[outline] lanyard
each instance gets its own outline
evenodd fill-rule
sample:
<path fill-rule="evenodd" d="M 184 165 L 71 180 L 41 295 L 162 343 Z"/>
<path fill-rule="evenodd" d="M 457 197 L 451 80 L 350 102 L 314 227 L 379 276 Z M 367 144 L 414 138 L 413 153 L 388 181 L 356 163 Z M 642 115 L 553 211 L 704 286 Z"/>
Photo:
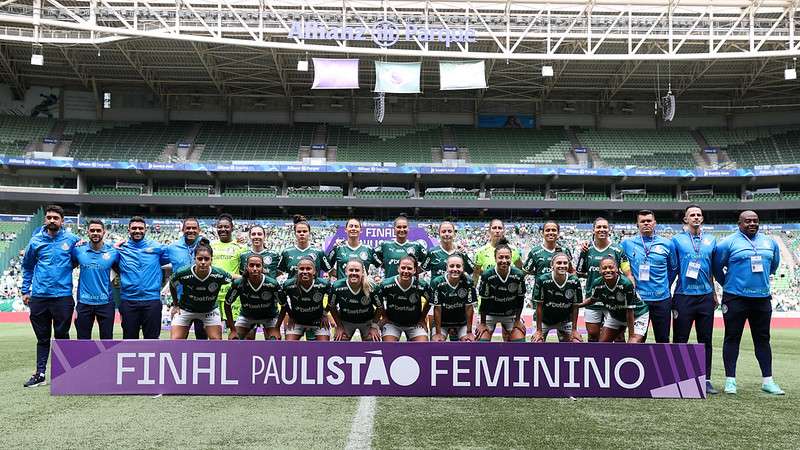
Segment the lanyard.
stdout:
<path fill-rule="evenodd" d="M 740 231 L 740 234 L 745 238 L 752 248 L 755 254 L 757 254 L 758 253 L 757 248 L 751 239 L 745 234 Z"/>
<path fill-rule="evenodd" d="M 700 241 L 698 245 L 695 245 L 695 241 L 694 236 L 687 231 L 685 232 L 688 236 L 691 244 L 695 252 L 696 256 L 699 256 L 702 245 L 702 230 L 697 236 L 699 241 Z"/>
<path fill-rule="evenodd" d="M 653 244 L 651 243 L 650 247 L 646 246 L 642 235 L 640 233 L 640 240 L 641 240 L 645 255 L 645 260 L 646 262 L 649 258 L 649 256 Z"/>

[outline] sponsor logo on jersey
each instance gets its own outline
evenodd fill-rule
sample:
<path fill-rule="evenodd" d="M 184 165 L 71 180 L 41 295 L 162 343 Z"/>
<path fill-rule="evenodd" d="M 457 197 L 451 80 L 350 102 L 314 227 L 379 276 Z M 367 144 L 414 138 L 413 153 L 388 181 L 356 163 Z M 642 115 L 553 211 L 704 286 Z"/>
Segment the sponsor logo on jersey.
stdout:
<path fill-rule="evenodd" d="M 69 250 L 70 246 L 65 242 L 64 242 L 61 247 L 62 249 L 66 251 Z"/>
<path fill-rule="evenodd" d="M 111 259 L 110 258 L 110 254 L 108 252 L 104 252 L 102 255 L 102 259 L 107 260 Z"/>

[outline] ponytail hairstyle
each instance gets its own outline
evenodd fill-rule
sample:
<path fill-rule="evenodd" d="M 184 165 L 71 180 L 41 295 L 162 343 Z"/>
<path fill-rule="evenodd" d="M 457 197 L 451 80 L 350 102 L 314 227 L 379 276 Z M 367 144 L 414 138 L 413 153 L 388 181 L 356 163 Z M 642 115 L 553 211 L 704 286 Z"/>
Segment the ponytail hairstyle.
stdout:
<path fill-rule="evenodd" d="M 202 251 L 204 251 L 208 253 L 213 259 L 213 250 L 211 246 L 205 242 L 201 242 L 195 247 L 194 254 L 196 255 Z"/>
<path fill-rule="evenodd" d="M 356 263 L 360 265 L 362 269 L 362 273 L 361 290 L 366 296 L 370 295 L 373 287 L 370 281 L 368 276 L 366 267 L 361 259 L 357 258 L 350 258 L 345 265 L 345 269 L 351 263 Z"/>
<path fill-rule="evenodd" d="M 297 226 L 303 224 L 305 224 L 308 228 L 310 234 L 311 230 L 311 227 L 306 217 L 302 215 L 297 214 L 292 217 L 293 223 L 293 228 L 295 232 L 297 227 Z"/>
<path fill-rule="evenodd" d="M 394 225 L 396 225 L 399 219 L 400 220 L 406 220 L 404 221 L 408 222 L 408 216 L 404 213 L 400 213 L 395 219 L 393 222 Z"/>
<path fill-rule="evenodd" d="M 513 250 L 512 250 L 508 241 L 505 237 L 501 238 L 500 238 L 496 244 L 494 251 L 495 255 L 496 255 L 499 250 L 504 249 L 508 249 L 512 254 L 513 256 Z"/>
<path fill-rule="evenodd" d="M 454 253 L 448 257 L 447 260 L 448 261 L 452 258 L 456 258 L 462 261 L 462 272 L 459 278 L 462 282 L 463 281 L 467 279 L 465 271 L 463 269 L 464 263 L 464 259 L 461 255 L 457 253 Z"/>
<path fill-rule="evenodd" d="M 416 269 L 417 265 L 417 260 L 415 256 L 408 254 L 399 259 L 398 266 L 402 261 L 407 260 L 411 260 L 412 262 L 412 264 Z"/>
<path fill-rule="evenodd" d="M 552 257 L 550 263 L 551 268 L 554 267 L 555 260 L 559 257 L 566 257 L 571 268 L 572 265 L 572 261 L 571 263 L 570 259 L 566 253 L 562 252 L 556 252 Z"/>

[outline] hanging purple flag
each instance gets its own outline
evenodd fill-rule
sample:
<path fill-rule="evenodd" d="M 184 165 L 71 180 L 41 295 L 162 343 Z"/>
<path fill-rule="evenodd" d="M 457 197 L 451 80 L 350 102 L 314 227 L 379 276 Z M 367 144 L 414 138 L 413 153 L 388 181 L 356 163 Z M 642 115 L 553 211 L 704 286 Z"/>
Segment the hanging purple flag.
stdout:
<path fill-rule="evenodd" d="M 311 89 L 359 89 L 358 75 L 359 59 L 335 59 L 313 58 L 314 72 L 314 81 Z"/>

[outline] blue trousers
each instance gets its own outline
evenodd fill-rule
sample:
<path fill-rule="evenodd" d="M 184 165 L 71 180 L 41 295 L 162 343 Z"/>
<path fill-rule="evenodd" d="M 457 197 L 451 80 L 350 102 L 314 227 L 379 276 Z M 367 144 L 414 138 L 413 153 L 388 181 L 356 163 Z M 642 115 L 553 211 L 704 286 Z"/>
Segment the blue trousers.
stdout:
<path fill-rule="evenodd" d="M 115 314 L 114 303 L 110 302 L 109 303 L 96 305 L 92 304 L 88 304 L 77 302 L 76 309 L 77 316 L 75 320 L 75 326 L 78 339 L 91 339 L 93 325 L 96 319 L 98 324 L 100 339 L 113 339 L 113 329 Z"/>
<path fill-rule="evenodd" d="M 36 349 L 36 372 L 45 374 L 51 345 L 51 335 L 58 339 L 70 339 L 69 332 L 74 309 L 74 299 L 70 297 L 31 297 L 28 305 L 30 310 L 30 321 L 37 340 Z"/>
<path fill-rule="evenodd" d="M 744 329 L 745 323 L 749 322 L 750 329 L 755 355 L 760 367 L 763 377 L 772 376 L 772 355 L 770 341 L 770 324 L 772 311 L 771 296 L 763 298 L 744 297 L 723 293 L 722 308 L 725 328 L 722 353 L 726 377 L 735 377 L 741 339 Z"/>
<path fill-rule="evenodd" d="M 649 316 L 653 331 L 654 336 L 657 343 L 669 343 L 671 317 L 672 315 L 672 297 L 657 301 L 645 301 L 649 309 Z"/>

